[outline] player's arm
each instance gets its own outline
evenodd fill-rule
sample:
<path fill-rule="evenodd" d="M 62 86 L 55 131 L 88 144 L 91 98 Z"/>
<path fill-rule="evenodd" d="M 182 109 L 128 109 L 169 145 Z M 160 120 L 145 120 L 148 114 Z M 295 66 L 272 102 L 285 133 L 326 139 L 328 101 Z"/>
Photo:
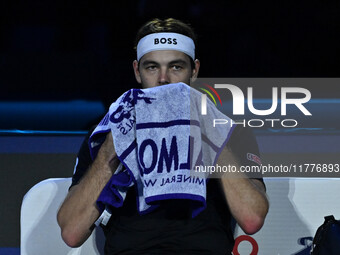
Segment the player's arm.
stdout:
<path fill-rule="evenodd" d="M 114 171 L 118 167 L 119 161 L 115 153 L 113 146 L 112 136 L 110 132 L 106 137 L 105 141 L 101 147 L 96 158 L 84 176 L 77 185 L 71 187 L 67 196 L 60 208 L 57 217 L 58 223 L 61 229 L 61 235 L 66 244 L 72 247 L 77 247 L 83 244 L 91 234 L 93 229 L 94 223 L 99 216 L 99 211 L 96 205 L 96 202 L 102 190 L 111 177 Z"/>
<path fill-rule="evenodd" d="M 244 232 L 248 234 L 253 234 L 260 230 L 263 225 L 269 208 L 269 203 L 265 192 L 265 188 L 262 182 L 256 179 L 250 179 L 241 173 L 236 174 L 234 173 L 230 174 L 226 173 L 221 179 L 222 188 L 224 192 L 231 213 Z M 239 167 L 234 155 L 226 146 L 218 160 L 218 165 L 232 164 Z"/>
<path fill-rule="evenodd" d="M 224 192 L 228 205 L 233 216 L 243 230 L 248 234 L 252 234 L 258 231 L 262 226 L 269 208 L 269 203 L 266 195 L 265 188 L 262 178 L 258 179 L 250 179 L 245 174 L 238 172 L 240 173 L 225 173 L 221 179 L 222 188 Z M 256 140 L 250 128 L 236 127 L 233 132 L 227 144 L 220 155 L 217 163 L 220 165 L 234 165 L 239 171 L 241 165 L 256 165 L 261 163 L 259 157 L 256 156 L 259 152 Z M 250 154 L 258 158 L 258 160 L 249 160 L 247 155 Z"/>

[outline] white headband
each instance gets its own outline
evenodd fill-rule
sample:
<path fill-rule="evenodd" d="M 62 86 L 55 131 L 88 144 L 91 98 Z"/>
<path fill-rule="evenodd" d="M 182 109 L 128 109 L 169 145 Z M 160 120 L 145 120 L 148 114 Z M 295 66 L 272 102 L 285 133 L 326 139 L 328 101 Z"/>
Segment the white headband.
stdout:
<path fill-rule="evenodd" d="M 182 52 L 190 56 L 195 61 L 195 45 L 193 41 L 190 37 L 181 34 L 175 33 L 166 32 L 164 33 L 156 33 L 150 34 L 144 37 L 138 42 L 137 49 L 137 59 L 138 61 L 146 54 L 153 51 L 162 50 L 174 50 Z"/>

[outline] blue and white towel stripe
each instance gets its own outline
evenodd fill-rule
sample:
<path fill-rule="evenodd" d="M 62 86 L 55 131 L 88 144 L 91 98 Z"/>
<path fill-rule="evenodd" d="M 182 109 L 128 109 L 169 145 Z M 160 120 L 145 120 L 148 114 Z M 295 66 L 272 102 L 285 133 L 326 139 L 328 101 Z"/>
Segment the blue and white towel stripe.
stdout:
<path fill-rule="evenodd" d="M 229 118 L 216 109 L 212 103 L 208 101 L 207 116 L 200 113 L 201 105 L 201 93 L 183 83 L 177 83 L 146 89 L 133 89 L 126 92 L 111 105 L 108 113 L 96 128 L 90 137 L 89 144 L 92 157 L 94 158 L 106 133 L 111 132 L 113 137 L 114 146 L 119 159 L 125 168 L 117 170 L 98 198 L 97 203 L 102 211 L 107 204 L 116 207 L 122 206 L 127 191 L 132 185 L 136 185 L 138 209 L 140 213 L 146 213 L 156 208 L 161 200 L 174 199 L 187 199 L 193 202 L 192 215 L 195 216 L 206 207 L 206 173 L 193 173 L 195 165 L 203 165 L 207 166 L 216 164 L 217 159 L 228 140 L 232 130 L 229 125 L 220 125 L 213 128 L 213 119 L 226 119 L 232 122 Z"/>

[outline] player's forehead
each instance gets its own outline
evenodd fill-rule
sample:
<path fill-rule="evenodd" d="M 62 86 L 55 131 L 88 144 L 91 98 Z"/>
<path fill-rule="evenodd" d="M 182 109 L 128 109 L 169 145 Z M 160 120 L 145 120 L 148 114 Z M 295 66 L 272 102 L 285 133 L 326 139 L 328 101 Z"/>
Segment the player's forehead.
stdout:
<path fill-rule="evenodd" d="M 190 58 L 184 53 L 179 51 L 173 50 L 160 50 L 156 51 L 153 51 L 146 54 L 140 59 L 140 64 L 149 63 L 147 62 L 152 62 L 160 64 L 167 64 L 175 62 L 182 62 L 188 64 L 190 64 Z"/>

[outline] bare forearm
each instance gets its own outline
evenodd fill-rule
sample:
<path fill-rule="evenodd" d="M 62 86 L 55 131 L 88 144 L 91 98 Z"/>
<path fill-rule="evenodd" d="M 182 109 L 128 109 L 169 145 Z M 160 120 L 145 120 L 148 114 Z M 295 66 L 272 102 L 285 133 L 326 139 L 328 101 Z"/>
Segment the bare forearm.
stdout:
<path fill-rule="evenodd" d="M 221 180 L 223 189 L 231 212 L 233 216 L 236 220 L 242 229 L 248 234 L 253 234 L 259 230 L 262 226 L 265 218 L 268 211 L 269 206 L 267 198 L 264 189 L 263 185 L 260 181 L 247 178 L 233 178 L 222 178 Z"/>
<path fill-rule="evenodd" d="M 79 246 L 88 238 L 92 231 L 94 223 L 99 216 L 99 212 L 97 207 L 96 202 L 101 192 L 111 177 L 119 162 L 114 151 L 112 139 L 109 135 L 108 137 L 99 151 L 97 157 L 84 176 L 79 183 L 71 188 L 58 213 L 57 217 L 59 226 L 61 227 L 62 237 L 69 246 L 75 247 Z"/>
<path fill-rule="evenodd" d="M 225 173 L 221 178 L 222 187 L 230 210 L 233 216 L 241 228 L 248 234 L 252 234 L 258 231 L 263 225 L 269 206 L 263 183 L 259 180 L 246 178 L 248 177 L 239 171 L 235 173 Z M 223 165 L 232 165 L 239 169 L 240 165 L 237 157 L 229 148 L 225 147 L 222 152 L 218 160 L 218 164 Z"/>
<path fill-rule="evenodd" d="M 58 222 L 61 228 L 64 241 L 71 246 L 78 246 L 82 244 L 82 242 L 86 240 L 91 233 L 93 224 L 99 216 L 99 212 L 96 206 L 96 201 L 101 191 L 112 175 L 111 169 L 106 169 L 105 164 L 95 161 L 79 184 L 72 187 L 58 213 Z"/>

